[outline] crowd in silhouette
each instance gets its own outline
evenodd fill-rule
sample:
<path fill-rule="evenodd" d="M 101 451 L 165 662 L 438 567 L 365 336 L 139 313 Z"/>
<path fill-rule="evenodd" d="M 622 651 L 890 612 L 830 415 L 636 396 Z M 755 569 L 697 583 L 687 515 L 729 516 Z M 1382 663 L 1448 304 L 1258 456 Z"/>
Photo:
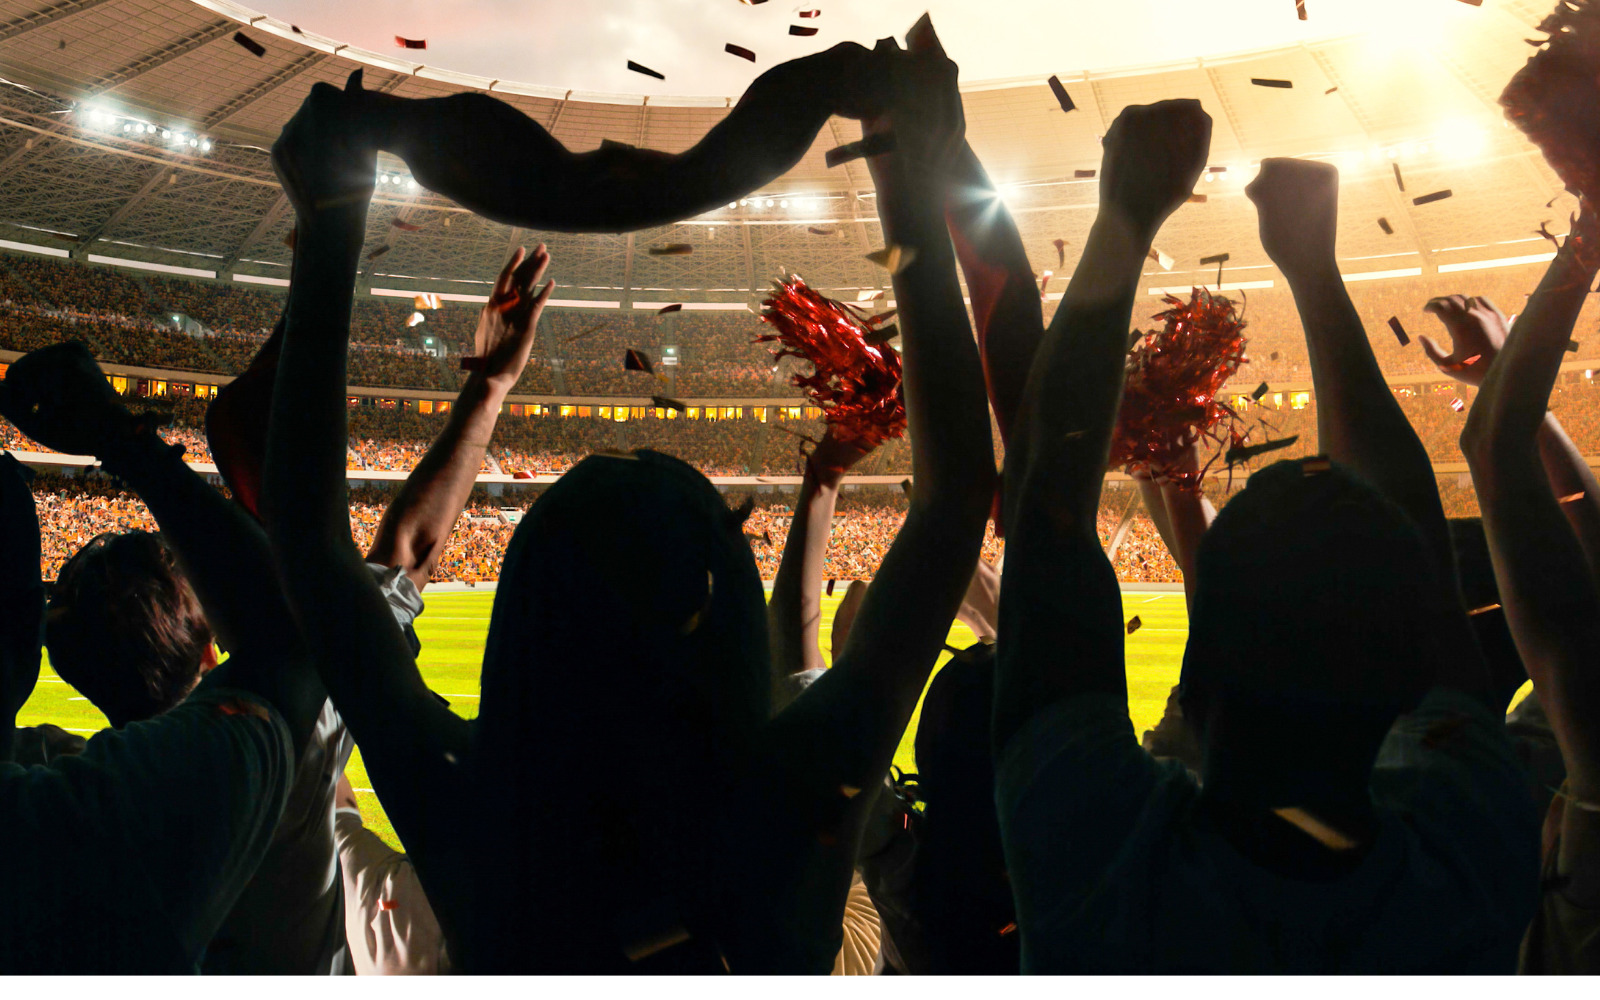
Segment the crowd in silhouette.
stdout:
<path fill-rule="evenodd" d="M 1103 487 L 1153 242 L 1208 165 L 1213 120 L 1194 100 L 1125 107 L 1104 135 L 1098 215 L 1049 323 L 1016 228 L 966 141 L 957 74 L 925 16 L 899 44 L 843 45 L 769 69 L 696 147 L 670 155 L 618 144 L 572 155 L 513 108 L 477 92 L 424 100 L 319 82 L 275 142 L 272 159 L 296 217 L 294 280 L 278 312 L 256 307 L 230 383 L 180 427 L 182 449 L 110 386 L 97 362 L 108 340 L 145 334 L 80 272 L 45 294 L 44 266 L 9 270 L 12 315 L 77 312 L 5 371 L 0 411 L 29 441 L 100 460 L 101 473 L 59 479 L 0 454 L 0 693 L 11 721 L 38 683 L 42 657 L 111 723 L 88 740 L 48 724 L 0 731 L 0 853 L 17 860 L 0 883 L 0 971 L 240 973 L 1538 973 L 1600 970 L 1600 704 L 1600 487 L 1571 431 L 1592 436 L 1586 384 L 1555 386 L 1600 263 L 1600 221 L 1585 203 L 1558 255 L 1521 303 L 1435 288 L 1419 356 L 1462 389 L 1451 418 L 1435 417 L 1438 390 L 1397 396 L 1379 363 L 1390 353 L 1336 268 L 1339 172 L 1323 161 L 1267 158 L 1246 191 L 1298 322 L 1316 408 L 1270 407 L 1303 447 L 1195 486 L 1193 437 L 1114 491 Z M 419 183 L 490 219 L 538 231 L 628 231 L 692 216 L 769 183 L 797 162 L 831 115 L 861 120 L 884 239 L 911 252 L 894 275 L 908 437 L 873 450 L 842 420 L 781 446 L 803 478 L 795 494 L 726 495 L 670 448 L 721 434 L 767 468 L 759 421 L 544 422 L 505 415 L 543 336 L 555 262 L 543 245 L 514 253 L 458 343 L 474 362 L 455 372 L 448 417 L 408 424 L 407 478 L 389 493 L 348 487 L 353 441 L 391 441 L 346 396 L 367 347 L 388 348 L 355 291 L 379 150 L 401 157 Z M 1189 623 L 1181 676 L 1159 725 L 1141 736 L 1130 723 L 1126 617 L 1111 545 L 1148 566 L 1160 540 L 1185 587 Z M 417 669 L 430 580 L 498 580 L 474 717 L 463 718 Z M 474 482 L 486 463 L 592 449 L 506 524 Z M 344 768 L 355 745 L 404 853 L 366 831 Z M 198 315 L 254 297 L 125 278 L 148 300 Z M 858 499 L 843 477 L 892 461 L 913 475 L 901 497 Z M 1438 476 L 1418 424 L 1455 436 L 1466 471 Z M 929 680 L 957 618 L 978 636 Z M 915 776 L 890 768 L 915 711 Z M 225 492 L 183 462 L 202 437 Z M 850 578 L 825 636 L 821 608 L 837 577 Z M 676 330 L 699 350 L 716 336 Z"/>

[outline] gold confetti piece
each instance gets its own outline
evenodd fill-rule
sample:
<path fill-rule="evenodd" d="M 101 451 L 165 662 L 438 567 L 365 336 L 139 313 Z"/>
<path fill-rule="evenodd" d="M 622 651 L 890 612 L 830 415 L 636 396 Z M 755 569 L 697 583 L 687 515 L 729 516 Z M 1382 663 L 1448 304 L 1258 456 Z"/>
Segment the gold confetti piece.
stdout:
<path fill-rule="evenodd" d="M 1559 498 L 1557 504 L 1564 504 L 1576 501 L 1582 499 L 1586 496 L 1586 491 L 1579 491 Z"/>
<path fill-rule="evenodd" d="M 1135 616 L 1126 623 L 1126 634 L 1130 635 L 1139 630 L 1142 626 L 1142 621 L 1139 616 Z"/>
<path fill-rule="evenodd" d="M 730 43 L 726 43 L 724 49 L 725 52 L 748 60 L 752 62 L 756 62 L 756 55 L 752 50 Z"/>
<path fill-rule="evenodd" d="M 626 65 L 628 70 L 662 80 L 666 79 L 664 75 L 654 70 L 644 66 L 632 60 L 628 60 Z"/>
<path fill-rule="evenodd" d="M 862 788 L 848 785 L 840 785 L 840 793 L 847 799 L 852 799 L 861 793 Z"/>
<path fill-rule="evenodd" d="M 414 296 L 414 308 L 421 310 L 436 310 L 441 308 L 441 301 L 438 295 L 434 293 L 422 293 Z"/>
<path fill-rule="evenodd" d="M 893 275 L 898 275 L 916 259 L 916 250 L 912 247 L 903 247 L 896 245 L 892 245 L 881 250 L 875 251 L 866 255 L 866 259 L 885 268 Z"/>
<path fill-rule="evenodd" d="M 1421 206 L 1449 198 L 1453 196 L 1453 192 L 1449 189 L 1444 189 L 1412 199 L 1415 206 Z"/>
<path fill-rule="evenodd" d="M 648 249 L 648 255 L 653 256 L 675 256 L 692 254 L 694 248 L 689 244 L 676 243 Z"/>
<path fill-rule="evenodd" d="M 399 229 L 405 232 L 416 232 L 421 231 L 422 227 L 395 217 L 390 220 L 390 225 L 394 228 Z"/>
<path fill-rule="evenodd" d="M 1208 200 L 1208 196 L 1204 194 L 1193 193 L 1189 195 L 1187 200 L 1191 203 L 1206 203 Z"/>
<path fill-rule="evenodd" d="M 1497 602 L 1495 603 L 1487 604 L 1473 609 L 1468 612 L 1469 616 L 1475 616 L 1496 610 L 1501 609 L 1502 605 Z"/>
<path fill-rule="evenodd" d="M 1302 474 L 1308 476 L 1327 472 L 1331 470 L 1332 464 L 1328 457 L 1319 455 L 1302 461 Z"/>
<path fill-rule="evenodd" d="M 818 35 L 819 29 L 815 27 L 795 25 L 790 25 L 788 31 L 789 34 L 793 36 L 808 37 Z"/>

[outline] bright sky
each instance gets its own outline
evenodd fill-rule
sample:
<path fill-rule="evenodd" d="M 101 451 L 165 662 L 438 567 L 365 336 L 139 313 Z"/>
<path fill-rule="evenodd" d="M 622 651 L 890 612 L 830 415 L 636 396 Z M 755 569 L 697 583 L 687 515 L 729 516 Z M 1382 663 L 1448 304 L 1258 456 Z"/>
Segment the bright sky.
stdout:
<path fill-rule="evenodd" d="M 756 74 L 778 62 L 849 40 L 868 45 L 886 34 L 900 37 L 925 9 L 966 82 L 1136 66 L 1271 47 L 1334 36 L 1372 32 L 1392 38 L 1434 38 L 1466 19 L 1499 18 L 1514 29 L 1490 0 L 1478 8 L 1456 0 L 1306 0 L 1309 20 L 1297 20 L 1294 0 L 802 0 L 770 0 L 755 7 L 729 0 L 252 0 L 257 9 L 301 27 L 361 48 L 485 77 L 587 91 L 676 95 L 738 95 Z M 393 41 L 395 35 L 428 40 L 426 52 L 404 53 Z M 626 70 L 630 58 L 666 75 L 663 82 Z M 756 64 L 723 52 L 726 42 L 755 51 Z M 791 24 L 819 28 L 815 37 L 789 36 Z M 800 19 L 799 10 L 820 9 L 816 18 Z"/>

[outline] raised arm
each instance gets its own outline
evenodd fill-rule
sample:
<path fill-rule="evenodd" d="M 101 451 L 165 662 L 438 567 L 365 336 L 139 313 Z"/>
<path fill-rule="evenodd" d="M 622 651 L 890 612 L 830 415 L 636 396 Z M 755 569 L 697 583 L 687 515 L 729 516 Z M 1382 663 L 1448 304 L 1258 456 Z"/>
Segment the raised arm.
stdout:
<path fill-rule="evenodd" d="M 1452 350 L 1447 354 L 1427 335 L 1418 338 L 1426 355 L 1442 372 L 1467 385 L 1479 386 L 1504 344 L 1510 325 L 1494 303 L 1485 298 L 1456 295 L 1431 299 L 1424 309 L 1439 317 L 1451 339 Z M 1580 451 L 1551 412 L 1546 411 L 1537 436 L 1539 455 L 1550 486 L 1579 541 L 1593 575 L 1600 580 L 1600 484 Z M 1590 282 L 1570 280 L 1555 282 L 1553 287 L 1539 287 L 1540 303 L 1528 302 L 1552 323 L 1570 332 L 1575 324 Z M 1572 268 L 1574 262 L 1558 257 L 1551 267 L 1563 272 Z"/>
<path fill-rule="evenodd" d="M 498 276 L 492 296 L 480 314 L 475 336 L 477 364 L 460 392 L 445 427 L 386 509 L 367 559 L 388 566 L 401 566 L 419 590 L 426 586 L 474 484 L 504 402 L 528 362 L 535 338 L 536 323 L 553 288 L 553 282 L 539 288 L 550 259 L 542 243 L 528 256 L 519 248 Z"/>
<path fill-rule="evenodd" d="M 0 451 L 0 764 L 11 759 L 15 735 L 15 717 L 35 689 L 39 673 L 45 589 L 40 578 L 40 533 L 33 496 L 29 484 L 32 474 L 11 455 Z"/>
<path fill-rule="evenodd" d="M 1000 749 L 1034 711 L 1079 694 L 1102 691 L 1125 699 L 1121 595 L 1097 534 L 1097 506 L 1123 386 L 1128 330 L 1143 264 L 1158 227 L 1190 195 L 1208 154 L 1212 121 L 1194 100 L 1125 108 L 1104 139 L 1099 212 L 1064 298 L 1034 360 L 1007 455 L 1004 494 L 1008 547 L 1001 592 L 994 731 L 995 746 Z"/>
<path fill-rule="evenodd" d="M 849 467 L 867 455 L 850 445 L 841 442 L 829 432 L 816 449 L 806 456 L 803 477 L 768 606 L 769 629 L 776 697 L 788 689 L 782 681 L 795 673 L 825 667 L 819 646 L 823 571 L 841 479 Z"/>
<path fill-rule="evenodd" d="M 345 474 L 347 419 L 345 402 L 346 360 L 355 276 L 375 169 L 375 153 L 340 90 L 318 83 L 274 145 L 274 164 L 297 213 L 297 256 L 273 398 L 263 476 L 262 512 L 286 597 L 332 697 L 361 749 L 368 772 L 400 837 L 419 857 L 437 842 L 434 832 L 455 811 L 450 803 L 462 784 L 456 762 L 468 754 L 469 727 L 429 694 L 388 606 L 350 535 Z"/>
<path fill-rule="evenodd" d="M 871 162 L 887 242 L 913 251 L 912 261 L 893 277 L 902 332 L 904 392 L 916 485 L 903 526 L 882 562 L 833 667 L 775 721 L 828 737 L 806 748 L 815 771 L 859 787 L 873 787 L 884 774 L 946 636 L 978 558 L 994 483 L 992 448 L 980 364 L 956 279 L 954 258 L 942 213 L 951 157 L 960 146 L 964 129 L 955 65 L 946 58 L 925 18 L 908 36 L 911 52 L 884 51 L 895 72 L 892 118 L 898 149 Z"/>
<path fill-rule="evenodd" d="M 620 232 L 673 223 L 719 208 L 780 176 L 800 160 L 832 113 L 860 119 L 878 102 L 882 86 L 866 77 L 876 65 L 864 47 L 844 42 L 825 51 L 774 66 L 753 81 L 741 99 L 705 137 L 683 153 L 670 154 L 607 141 L 594 151 L 571 153 L 538 123 L 509 105 L 479 92 L 415 100 L 364 92 L 353 109 L 372 127 L 378 146 L 403 158 L 421 184 L 495 221 L 533 229 L 572 232 Z"/>
<path fill-rule="evenodd" d="M 1580 243 L 1570 236 L 1484 378 L 1461 439 L 1478 495 L 1492 562 L 1511 633 L 1551 723 L 1567 767 L 1567 791 L 1574 802 L 1564 813 L 1558 871 L 1569 880 L 1561 891 L 1573 902 L 1589 908 L 1600 901 L 1600 762 L 1600 592 L 1542 471 L 1536 441 L 1571 329 L 1565 293 L 1571 283 L 1586 287 L 1595 277 L 1592 236 Z M 1587 219 L 1580 220 L 1585 234 L 1594 234 L 1596 227 Z"/>
<path fill-rule="evenodd" d="M 263 531 L 243 508 L 229 501 L 184 464 L 180 449 L 170 445 L 127 410 L 82 342 L 54 344 L 31 353 L 12 365 L 6 381 L 11 419 L 30 436 L 59 451 L 100 456 L 105 469 L 121 477 L 145 501 L 199 598 L 209 624 L 231 656 L 212 683 L 260 689 L 281 712 L 298 742 L 308 738 L 326 696 L 308 659 L 281 593 Z"/>
<path fill-rule="evenodd" d="M 1359 316 L 1345 288 L 1335 260 L 1338 200 L 1338 170 L 1328 163 L 1276 158 L 1262 161 L 1259 175 L 1245 190 L 1258 209 L 1261 242 L 1270 259 L 1279 267 L 1292 291 L 1305 333 L 1317 402 L 1319 448 L 1331 458 L 1351 468 L 1412 518 L 1428 543 L 1452 606 L 1460 607 L 1454 557 L 1430 459 L 1384 379 Z M 1439 665 L 1439 682 L 1489 698 L 1489 676 L 1462 611 L 1458 625 L 1439 638 L 1449 649 Z"/>

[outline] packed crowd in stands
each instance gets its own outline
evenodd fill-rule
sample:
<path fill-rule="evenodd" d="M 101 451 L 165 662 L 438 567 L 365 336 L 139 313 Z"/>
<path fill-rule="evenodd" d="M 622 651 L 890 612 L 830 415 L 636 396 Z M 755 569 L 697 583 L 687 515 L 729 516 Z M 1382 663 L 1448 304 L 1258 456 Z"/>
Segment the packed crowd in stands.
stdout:
<path fill-rule="evenodd" d="M 1099 214 L 1050 336 L 1039 331 L 1027 263 L 1003 198 L 968 198 L 984 172 L 964 142 L 958 76 L 925 14 L 899 44 L 838 45 L 762 75 L 701 145 L 681 156 L 619 144 L 571 157 L 536 122 L 482 93 L 423 99 L 317 83 L 271 150 L 299 237 L 282 353 L 219 391 L 156 388 L 145 420 L 97 367 L 146 335 L 160 355 L 236 369 L 272 321 L 269 297 L 32 260 L 0 265 L 1 341 L 34 347 L 3 370 L 4 442 L 93 454 L 99 468 L 34 470 L 0 453 L 0 836 L 13 861 L 0 885 L 0 972 L 384 974 L 1532 974 L 1600 972 L 1600 698 L 1600 483 L 1582 454 L 1597 443 L 1590 374 L 1558 371 L 1600 264 L 1600 218 L 1584 172 L 1580 214 L 1514 333 L 1468 300 L 1438 303 L 1453 354 L 1419 384 L 1385 382 L 1382 314 L 1433 285 L 1345 288 L 1335 256 L 1340 174 L 1323 161 L 1268 157 L 1247 189 L 1266 253 L 1316 314 L 1304 354 L 1263 335 L 1285 383 L 1246 403 L 1233 388 L 1232 445 L 1289 444 L 1241 470 L 1196 444 L 1197 387 L 1216 367 L 1178 363 L 1186 384 L 1125 396 L 1157 429 L 1118 428 L 1132 296 L 1164 221 L 1188 203 L 1211 158 L 1212 116 L 1193 98 L 1123 108 L 1104 133 Z M 827 427 L 719 404 L 714 421 L 617 412 L 551 419 L 510 400 L 551 290 L 547 247 L 511 257 L 478 319 L 479 363 L 452 368 L 468 333 L 464 311 L 436 319 L 442 357 L 397 329 L 403 301 L 331 309 L 359 286 L 375 156 L 398 151 L 437 193 L 527 229 L 634 232 L 765 184 L 815 143 L 815 129 L 773 126 L 844 113 L 893 127 L 867 164 L 892 267 L 907 353 L 902 382 L 858 390 L 875 407 L 901 401 L 918 437 L 860 455 L 874 428 L 846 409 Z M 722 336 L 750 316 L 629 316 L 593 331 L 553 314 L 541 334 L 590 343 L 548 370 L 562 392 L 755 384 L 766 361 Z M 476 695 L 422 660 L 422 590 L 434 581 L 497 582 Z M 1155 668 L 1126 656 L 1131 619 L 1118 581 L 1181 582 L 1189 615 Z M 88 740 L 29 713 L 39 681 L 72 685 L 111 725 Z M 462 390 L 445 418 L 430 404 L 352 400 L 360 373 Z M 1548 23 L 1550 53 L 1600 51 L 1600 10 L 1567 1 Z M 1107 481 L 1103 460 L 1116 435 L 1139 435 L 1141 482 Z M 689 361 L 657 379 L 607 366 L 621 348 Z M 1548 81 L 1519 96 L 1515 80 L 1501 101 L 1578 121 Z M 480 470 L 570 466 L 551 485 L 482 483 Z M 714 484 L 674 451 L 712 472 L 800 471 L 799 483 Z M 1529 64 L 1593 90 L 1593 73 L 1539 53 Z M 844 478 L 911 466 L 903 490 Z M 953 242 L 984 311 L 965 316 Z M 1257 303 L 1262 322 L 1290 328 L 1283 295 Z M 1165 696 L 1161 720 L 1139 737 L 1131 720 Z M 405 853 L 367 828 L 379 805 Z M 415 468 L 425 448 L 429 467 L 391 484 L 371 470 Z M 838 598 L 822 654 L 823 582 Z M 1292 384 L 1309 356 L 1320 400 Z M 1563 137 L 1592 163 L 1592 133 Z M 978 639 L 956 650 L 954 619 Z"/>

